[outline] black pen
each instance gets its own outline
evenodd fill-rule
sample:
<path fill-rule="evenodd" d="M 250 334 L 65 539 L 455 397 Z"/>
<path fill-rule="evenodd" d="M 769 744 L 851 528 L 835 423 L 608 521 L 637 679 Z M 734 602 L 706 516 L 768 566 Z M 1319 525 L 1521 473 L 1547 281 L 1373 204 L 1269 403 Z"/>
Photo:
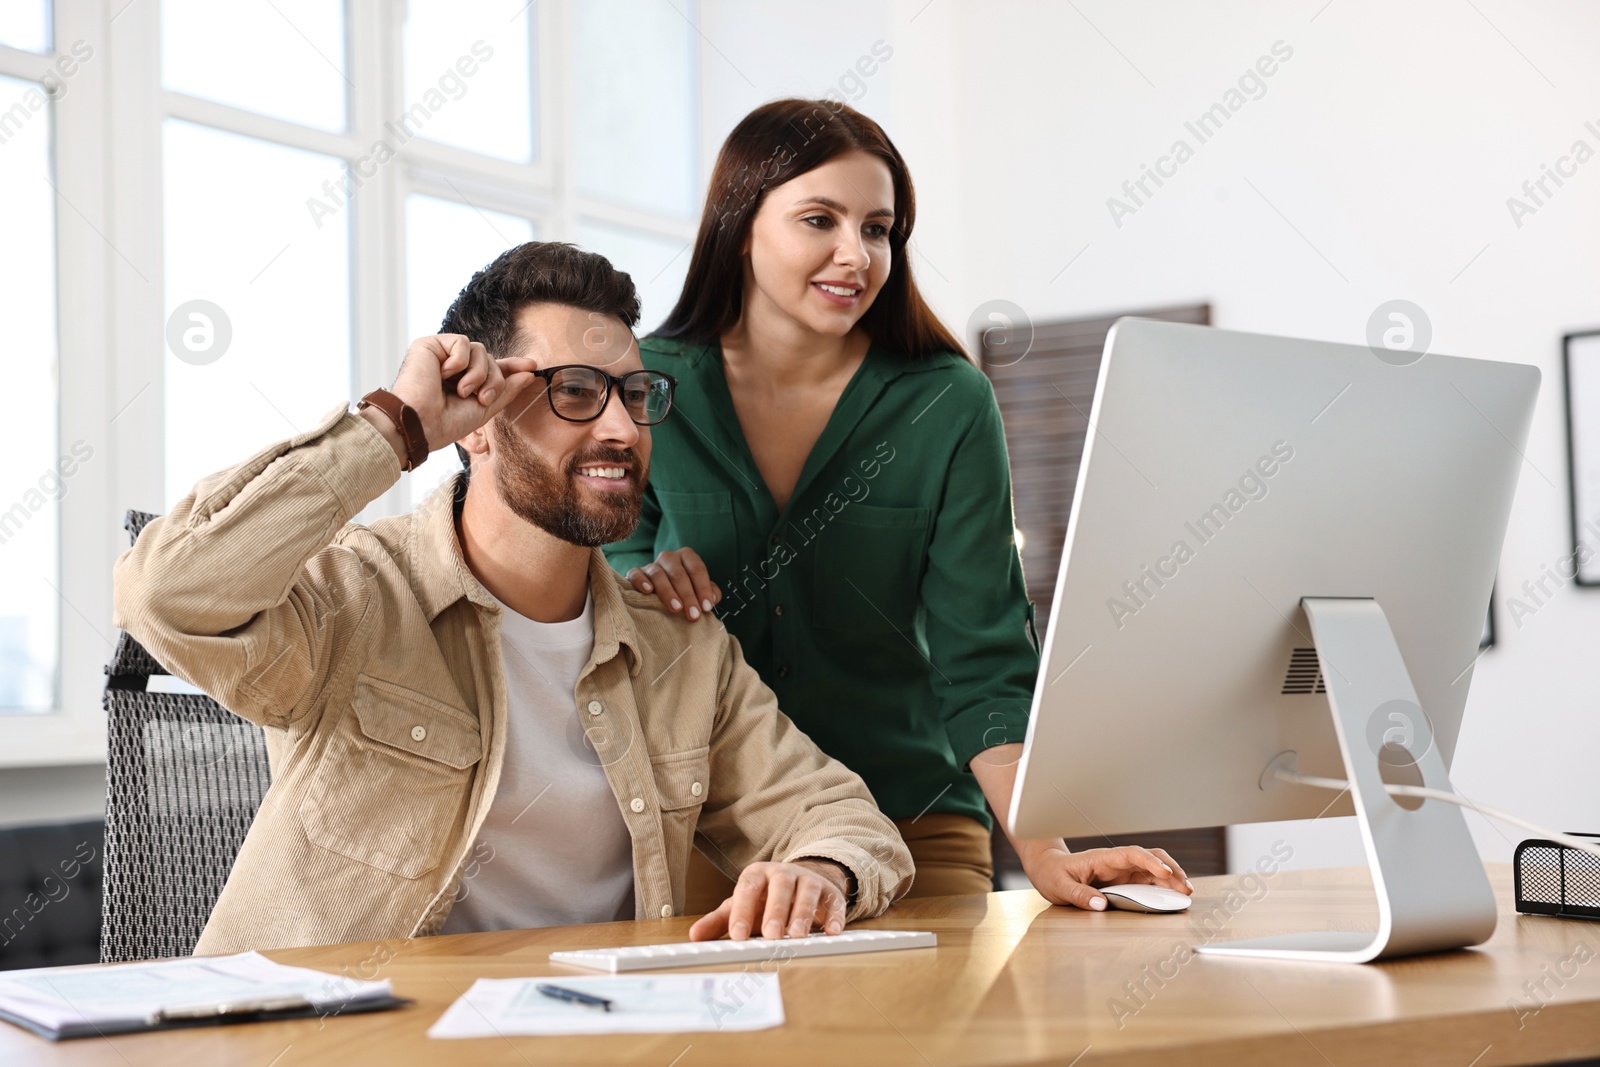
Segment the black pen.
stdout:
<path fill-rule="evenodd" d="M 539 993 L 552 998 L 594 1007 L 599 1007 L 608 1012 L 612 1009 L 612 1001 L 604 998 L 595 996 L 578 991 L 554 985 L 540 983 L 535 986 Z"/>

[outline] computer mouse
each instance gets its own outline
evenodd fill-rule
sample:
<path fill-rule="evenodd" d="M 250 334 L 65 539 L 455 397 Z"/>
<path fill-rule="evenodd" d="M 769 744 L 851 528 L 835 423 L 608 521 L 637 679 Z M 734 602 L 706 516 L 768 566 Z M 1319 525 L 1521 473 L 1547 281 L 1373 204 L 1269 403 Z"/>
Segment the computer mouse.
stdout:
<path fill-rule="evenodd" d="M 1185 911 L 1190 907 L 1192 898 L 1184 893 L 1156 885 L 1139 883 L 1095 887 L 1106 899 L 1110 908 L 1149 913 L 1169 913 Z"/>

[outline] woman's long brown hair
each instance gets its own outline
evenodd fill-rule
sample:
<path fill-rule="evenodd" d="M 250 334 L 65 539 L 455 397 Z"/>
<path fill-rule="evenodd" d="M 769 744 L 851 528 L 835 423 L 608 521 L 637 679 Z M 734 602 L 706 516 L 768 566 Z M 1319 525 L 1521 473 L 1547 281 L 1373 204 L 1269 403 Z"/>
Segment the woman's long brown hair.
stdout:
<path fill-rule="evenodd" d="M 729 135 L 718 154 L 683 291 L 677 303 L 656 334 L 701 343 L 713 342 L 738 322 L 742 312 L 743 246 L 765 192 L 850 151 L 863 151 L 885 162 L 893 183 L 895 217 L 890 231 L 891 271 L 878 296 L 859 322 L 874 342 L 917 358 L 944 350 L 966 354 L 961 344 L 941 323 L 919 294 L 905 250 L 915 219 L 915 193 L 903 158 L 877 123 L 842 102 L 791 98 L 770 102 L 749 113 Z"/>

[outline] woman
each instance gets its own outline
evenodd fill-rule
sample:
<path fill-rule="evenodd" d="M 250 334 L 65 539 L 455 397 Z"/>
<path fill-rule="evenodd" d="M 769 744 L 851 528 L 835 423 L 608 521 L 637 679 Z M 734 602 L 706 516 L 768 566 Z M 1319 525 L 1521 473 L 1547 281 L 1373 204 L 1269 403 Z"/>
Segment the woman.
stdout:
<path fill-rule="evenodd" d="M 988 810 L 1008 811 L 1039 659 L 1014 536 L 1009 473 L 1001 422 L 989 383 L 920 298 L 905 254 L 916 210 L 905 162 L 877 124 L 842 103 L 790 99 L 763 105 L 737 124 L 719 154 L 682 295 L 658 333 L 640 343 L 644 365 L 678 377 L 674 417 L 656 428 L 644 515 L 633 537 L 606 549 L 612 564 L 638 588 L 694 621 L 715 609 L 789 716 L 828 752 L 859 773 L 905 838 L 917 863 L 916 896 L 987 892 L 992 888 Z M 1109 847 L 1072 854 L 1057 840 L 1012 840 L 1033 885 L 1052 902 L 1101 909 L 1106 901 L 1091 886 L 1141 880 L 1189 891 L 1182 869 L 1161 850 Z M 691 904 L 718 900 L 705 863 L 691 872 Z"/>

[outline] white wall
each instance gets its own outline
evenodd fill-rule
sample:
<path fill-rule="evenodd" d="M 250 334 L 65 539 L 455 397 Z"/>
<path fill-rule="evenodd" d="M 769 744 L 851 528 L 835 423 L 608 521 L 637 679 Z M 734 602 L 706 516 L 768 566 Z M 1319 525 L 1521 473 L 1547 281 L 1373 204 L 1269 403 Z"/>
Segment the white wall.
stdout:
<path fill-rule="evenodd" d="M 1582 3 L 1435 2 L 1171 3 L 965 3 L 904 0 L 894 5 L 895 124 L 890 131 L 910 161 L 926 204 L 917 239 L 950 282 L 920 274 L 949 324 L 960 329 L 980 301 L 1004 296 L 1039 320 L 1158 305 L 1211 301 L 1217 326 L 1361 343 L 1370 313 L 1398 296 L 1419 304 L 1432 319 L 1434 351 L 1536 364 L 1545 379 L 1500 570 L 1499 645 L 1479 663 L 1452 772 L 1465 795 L 1559 828 L 1600 830 L 1592 757 L 1600 742 L 1599 592 L 1567 588 L 1518 628 L 1503 599 L 1568 551 L 1560 334 L 1600 325 L 1600 161 L 1591 160 L 1517 227 L 1505 202 L 1581 139 L 1600 152 L 1600 79 L 1591 54 L 1600 37 L 1600 8 Z M 1362 862 L 1353 820 L 1234 828 L 1234 860 L 1247 863 L 1281 835 L 1296 845 L 1296 866 Z M 1184 129 L 1280 40 L 1294 53 L 1204 145 Z M 1196 153 L 1118 227 L 1105 203 L 1182 136 Z M 1522 832 L 1468 816 L 1485 857 L 1507 861 Z"/>
<path fill-rule="evenodd" d="M 721 142 L 741 117 L 763 102 L 790 96 L 817 98 L 829 94 L 850 103 L 887 127 L 893 126 L 892 89 L 897 67 L 895 56 L 880 64 L 873 57 L 873 46 L 879 42 L 892 45 L 897 30 L 890 5 L 882 0 L 827 0 L 803 4 L 791 1 L 751 3 L 745 0 L 702 0 L 698 3 L 702 84 L 702 190 Z"/>
<path fill-rule="evenodd" d="M 0 827 L 73 821 L 103 817 L 105 812 L 105 765 L 96 764 L 0 769 Z"/>

